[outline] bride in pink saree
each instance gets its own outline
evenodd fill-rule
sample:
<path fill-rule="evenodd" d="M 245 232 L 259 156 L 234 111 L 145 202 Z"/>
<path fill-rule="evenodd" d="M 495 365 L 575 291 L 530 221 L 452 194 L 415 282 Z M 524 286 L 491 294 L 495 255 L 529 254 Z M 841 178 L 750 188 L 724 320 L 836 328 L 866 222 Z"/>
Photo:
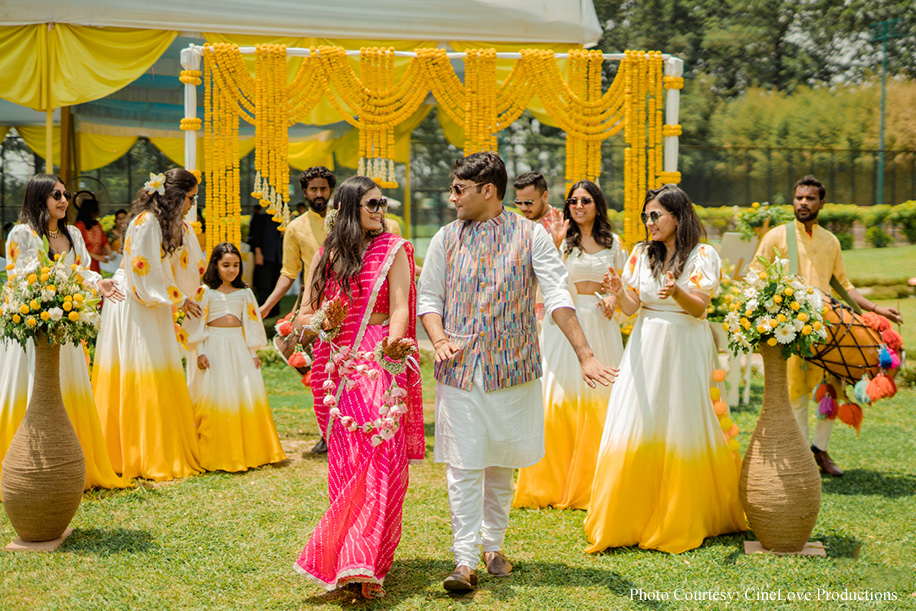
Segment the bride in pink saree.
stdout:
<path fill-rule="evenodd" d="M 420 373 L 413 358 L 398 359 L 416 346 L 416 293 L 412 244 L 384 230 L 384 213 L 388 204 L 377 185 L 367 177 L 357 176 L 344 181 L 336 190 L 337 210 L 329 211 L 327 239 L 313 261 L 307 286 L 311 287 L 311 301 L 301 312 L 296 324 L 319 332 L 320 341 L 316 342 L 311 382 L 318 418 L 327 422 L 328 472 L 330 507 L 318 523 L 296 563 L 296 571 L 328 591 L 359 582 L 365 598 L 378 598 L 385 595 L 383 584 L 401 537 L 402 510 L 408 484 L 408 461 L 422 460 L 425 450 Z M 346 317 L 339 323 L 340 305 L 346 305 Z"/>

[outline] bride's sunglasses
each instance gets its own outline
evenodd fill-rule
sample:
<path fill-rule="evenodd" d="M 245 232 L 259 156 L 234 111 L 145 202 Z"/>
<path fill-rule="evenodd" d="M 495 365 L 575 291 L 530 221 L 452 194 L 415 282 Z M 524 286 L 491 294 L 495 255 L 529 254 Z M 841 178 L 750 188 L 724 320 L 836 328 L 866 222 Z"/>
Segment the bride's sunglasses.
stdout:
<path fill-rule="evenodd" d="M 654 224 L 657 224 L 659 220 L 664 214 L 657 211 L 652 211 L 647 214 L 646 212 L 641 213 L 640 217 L 644 225 L 647 225 L 650 221 Z"/>
<path fill-rule="evenodd" d="M 55 190 L 50 193 L 50 197 L 56 201 L 60 201 L 62 197 L 70 202 L 71 198 L 71 193 L 68 191 Z"/>
<path fill-rule="evenodd" d="M 375 213 L 382 212 L 386 211 L 388 206 L 388 202 L 387 198 L 382 197 L 377 199 L 371 199 L 361 206 L 367 209 L 369 213 Z"/>

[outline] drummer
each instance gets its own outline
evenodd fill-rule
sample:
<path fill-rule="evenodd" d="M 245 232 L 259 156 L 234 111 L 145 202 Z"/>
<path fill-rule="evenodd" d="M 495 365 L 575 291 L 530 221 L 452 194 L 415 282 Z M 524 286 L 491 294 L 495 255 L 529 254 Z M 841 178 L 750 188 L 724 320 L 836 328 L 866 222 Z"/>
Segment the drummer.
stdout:
<path fill-rule="evenodd" d="M 836 278 L 862 310 L 882 315 L 897 323 L 902 323 L 900 312 L 894 308 L 878 306 L 857 292 L 846 276 L 839 240 L 830 232 L 817 224 L 817 217 L 825 202 L 825 186 L 813 176 L 807 175 L 795 184 L 793 201 L 798 261 L 798 274 L 804 278 L 807 284 L 829 295 L 831 278 Z M 793 354 L 788 361 L 789 395 L 795 415 L 803 436 L 808 439 L 808 408 L 810 394 L 825 375 L 824 370 Z M 842 476 L 843 472 L 833 461 L 827 452 L 830 434 L 834 423 L 834 419 L 819 419 L 816 424 L 811 449 L 822 473 L 836 477 Z M 781 258 L 788 258 L 788 249 L 786 237 L 786 225 L 776 227 L 763 236 L 756 253 L 771 262 L 774 258 L 774 248 L 779 252 Z M 828 378 L 835 387 L 843 384 L 828 374 Z M 761 265 L 755 261 L 751 268 L 759 271 Z"/>

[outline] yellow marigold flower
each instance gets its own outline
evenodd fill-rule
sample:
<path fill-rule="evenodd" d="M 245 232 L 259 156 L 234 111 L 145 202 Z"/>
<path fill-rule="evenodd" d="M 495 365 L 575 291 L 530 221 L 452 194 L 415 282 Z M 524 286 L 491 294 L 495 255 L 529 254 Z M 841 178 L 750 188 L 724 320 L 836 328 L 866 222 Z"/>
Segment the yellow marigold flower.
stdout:
<path fill-rule="evenodd" d="M 774 295 L 773 299 L 774 303 L 778 303 L 776 304 L 782 303 L 782 298 L 781 296 L 777 294 L 778 295 Z"/>
<path fill-rule="evenodd" d="M 761 333 L 766 333 L 768 330 L 766 326 L 762 324 L 756 327 L 757 332 L 763 334 Z"/>
<path fill-rule="evenodd" d="M 41 268 L 41 274 L 49 274 L 50 272 L 50 268 L 46 266 Z"/>
<path fill-rule="evenodd" d="M 811 325 L 805 325 L 802 329 L 801 331 L 802 335 L 807 336 L 811 334 L 812 333 L 812 329 Z"/>
<path fill-rule="evenodd" d="M 40 316 L 41 320 L 45 321 L 49 320 L 50 316 L 49 312 L 47 311 L 41 311 Z"/>
<path fill-rule="evenodd" d="M 761 280 L 765 280 L 767 279 L 767 275 L 766 272 L 759 272 L 758 274 L 758 278 Z"/>
<path fill-rule="evenodd" d="M 749 309 L 746 309 L 745 312 L 745 316 L 749 318 L 750 317 L 753 315 L 753 311 Z"/>
<path fill-rule="evenodd" d="M 751 205 L 752 208 L 758 208 L 760 206 L 759 202 L 753 202 Z"/>
<path fill-rule="evenodd" d="M 54 261 L 58 261 L 59 260 L 61 255 L 59 253 L 55 253 L 54 257 L 53 258 Z"/>
<path fill-rule="evenodd" d="M 768 345 L 771 346 L 776 346 L 777 344 L 778 343 L 776 338 L 775 337 L 771 337 L 767 342 Z"/>
<path fill-rule="evenodd" d="M 27 281 L 29 285 L 31 285 L 35 283 L 38 279 L 37 275 L 33 273 L 28 276 Z"/>
<path fill-rule="evenodd" d="M 777 320 L 772 320 L 771 318 L 770 322 L 770 326 L 773 328 L 774 328 L 779 325 L 778 324 Z"/>
<path fill-rule="evenodd" d="M 56 287 L 54 284 L 50 284 L 47 286 L 47 290 L 56 292 Z"/>
<path fill-rule="evenodd" d="M 29 306 L 26 304 L 21 304 L 19 309 L 20 313 L 25 314 L 29 313 Z"/>
<path fill-rule="evenodd" d="M 784 291 L 784 294 L 787 296 L 793 296 L 794 292 L 792 288 L 791 287 L 787 287 Z"/>
<path fill-rule="evenodd" d="M 42 273 L 40 277 L 40 281 L 43 283 L 47 282 L 49 278 L 49 274 L 45 273 Z"/>
<path fill-rule="evenodd" d="M 65 301 L 62 305 L 63 310 L 68 312 L 72 310 L 73 306 L 73 305 L 72 301 L 67 300 L 69 301 Z"/>
<path fill-rule="evenodd" d="M 790 306 L 794 311 L 798 311 L 800 309 L 800 305 L 798 302 L 794 301 L 790 304 Z"/>
<path fill-rule="evenodd" d="M 742 326 L 746 331 L 750 328 L 751 324 L 749 320 L 745 318 L 742 318 L 740 322 Z"/>
<path fill-rule="evenodd" d="M 821 322 L 817 321 L 815 321 L 813 325 L 814 330 L 816 331 L 820 331 L 823 326 Z"/>
<path fill-rule="evenodd" d="M 777 317 L 778 322 L 780 322 L 781 323 L 786 321 L 786 317 L 784 314 L 780 313 Z"/>
<path fill-rule="evenodd" d="M 14 314 L 12 318 L 12 319 L 15 324 L 19 324 L 21 321 L 22 320 L 19 314 Z"/>
<path fill-rule="evenodd" d="M 802 322 L 806 322 L 809 318 L 809 314 L 803 312 L 798 314 L 797 319 Z"/>
<path fill-rule="evenodd" d="M 79 316 L 78 312 L 74 310 L 75 311 L 71 311 L 68 315 L 69 320 L 75 322 L 77 321 Z"/>
<path fill-rule="evenodd" d="M 72 263 L 74 264 L 71 264 L 71 270 L 76 270 L 78 266 L 76 263 Z"/>
<path fill-rule="evenodd" d="M 729 330 L 729 328 L 728 323 L 723 322 L 722 327 L 724 331 L 728 332 Z"/>
<path fill-rule="evenodd" d="M 64 298 L 65 301 L 70 302 L 74 299 L 73 298 L 71 295 L 66 295 Z"/>
<path fill-rule="evenodd" d="M 37 324 L 37 320 L 33 317 L 29 317 L 26 321 L 27 326 L 31 327 L 35 327 Z"/>
<path fill-rule="evenodd" d="M 38 301 L 34 299 L 30 301 L 29 305 L 31 309 L 36 311 L 40 309 L 40 305 Z"/>
<path fill-rule="evenodd" d="M 78 293 L 74 295 L 73 299 L 76 303 L 80 303 L 84 301 L 84 297 L 82 294 Z"/>

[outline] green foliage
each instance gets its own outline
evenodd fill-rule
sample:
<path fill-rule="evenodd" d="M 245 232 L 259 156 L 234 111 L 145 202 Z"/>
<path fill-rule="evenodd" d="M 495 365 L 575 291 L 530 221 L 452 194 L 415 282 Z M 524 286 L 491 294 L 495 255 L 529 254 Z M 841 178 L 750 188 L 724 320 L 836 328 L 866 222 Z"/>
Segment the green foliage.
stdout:
<path fill-rule="evenodd" d="M 840 244 L 841 250 L 851 250 L 854 246 L 854 236 L 850 233 L 835 233 L 834 235 L 836 236 Z"/>
<path fill-rule="evenodd" d="M 750 207 L 742 210 L 738 213 L 738 220 L 737 227 L 745 240 L 752 240 L 756 234 L 756 229 L 766 226 L 772 228 L 785 223 L 794 218 L 790 206 L 783 206 L 769 205 L 766 201 L 762 204 L 755 202 Z"/>
<path fill-rule="evenodd" d="M 866 239 L 869 244 L 876 248 L 884 248 L 890 245 L 892 241 L 890 235 L 884 230 L 882 226 L 876 226 L 878 225 L 869 227 L 866 231 Z"/>
<path fill-rule="evenodd" d="M 889 222 L 903 233 L 909 243 L 916 244 L 916 200 L 902 203 L 894 206 L 887 218 Z"/>
<path fill-rule="evenodd" d="M 705 226 L 713 228 L 720 234 L 729 231 L 734 231 L 738 223 L 738 207 L 734 206 L 706 207 L 694 205 L 694 209 L 701 221 Z"/>

